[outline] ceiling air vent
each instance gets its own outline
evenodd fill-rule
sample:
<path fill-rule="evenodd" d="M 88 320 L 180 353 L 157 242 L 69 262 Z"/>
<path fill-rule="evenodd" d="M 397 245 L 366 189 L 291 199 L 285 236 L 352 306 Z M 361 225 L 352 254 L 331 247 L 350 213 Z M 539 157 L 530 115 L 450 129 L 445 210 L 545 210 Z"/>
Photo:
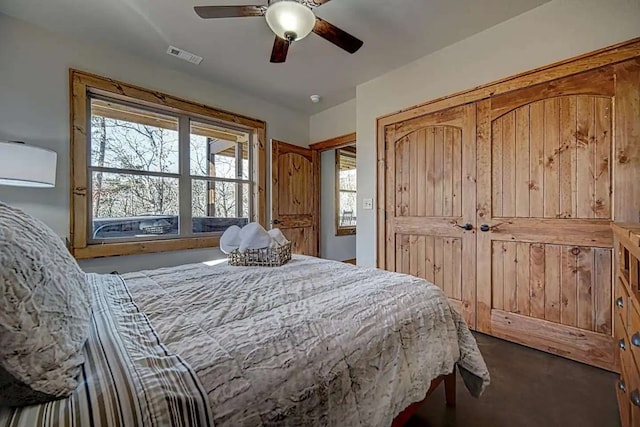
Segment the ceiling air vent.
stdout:
<path fill-rule="evenodd" d="M 197 65 L 199 65 L 203 59 L 202 57 L 196 55 L 184 50 L 177 48 L 173 46 L 169 46 L 167 50 L 167 54 L 174 56 Z"/>

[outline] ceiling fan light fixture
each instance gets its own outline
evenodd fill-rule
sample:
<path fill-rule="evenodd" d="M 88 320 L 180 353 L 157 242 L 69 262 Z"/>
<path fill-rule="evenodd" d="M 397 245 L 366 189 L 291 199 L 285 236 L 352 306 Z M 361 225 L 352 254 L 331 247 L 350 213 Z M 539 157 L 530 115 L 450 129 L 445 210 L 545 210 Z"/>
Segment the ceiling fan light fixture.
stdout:
<path fill-rule="evenodd" d="M 265 14 L 266 21 L 273 32 L 280 38 L 290 41 L 298 41 L 310 34 L 314 27 L 316 22 L 315 16 L 309 7 L 295 1 L 289 0 L 282 0 L 270 5 Z"/>

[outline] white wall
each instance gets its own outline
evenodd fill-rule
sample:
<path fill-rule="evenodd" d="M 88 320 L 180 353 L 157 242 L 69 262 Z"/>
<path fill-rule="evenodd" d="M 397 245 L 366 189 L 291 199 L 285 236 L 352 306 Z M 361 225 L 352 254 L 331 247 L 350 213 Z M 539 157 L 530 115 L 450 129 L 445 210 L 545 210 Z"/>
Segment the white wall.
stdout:
<path fill-rule="evenodd" d="M 61 236 L 69 236 L 69 112 L 68 69 L 72 67 L 128 82 L 266 121 L 268 139 L 274 138 L 306 146 L 309 140 L 309 121 L 308 116 L 242 93 L 192 77 L 187 74 L 159 67 L 133 57 L 57 35 L 0 13 L 0 115 L 0 140 L 18 140 L 55 150 L 59 157 L 56 189 L 40 190 L 0 187 L 0 200 L 22 208 L 43 220 Z M 174 256 L 170 254 L 158 254 L 130 257 L 116 257 L 103 260 L 94 260 L 82 263 L 87 270 L 120 271 L 188 262 L 195 262 L 217 254 L 214 250 L 184 252 Z"/>
<path fill-rule="evenodd" d="M 376 118 L 410 106 L 568 58 L 640 36 L 640 0 L 554 0 L 546 4 L 361 85 L 357 86 L 357 127 L 358 199 L 361 207 L 363 198 L 376 198 Z M 376 225 L 375 210 L 358 212 L 357 239 L 357 259 L 359 265 L 374 266 L 376 262 Z"/>
<path fill-rule="evenodd" d="M 324 258 L 342 261 L 356 258 L 356 236 L 335 236 L 335 150 L 322 152 L 320 157 L 321 165 L 320 226 L 320 256 Z M 354 99 L 323 111 L 310 117 L 310 142 L 313 143 L 351 133 L 356 130 L 356 100 Z"/>
<path fill-rule="evenodd" d="M 309 118 L 310 127 L 309 131 L 310 137 L 310 143 L 314 143 L 351 133 L 356 132 L 356 100 L 355 98 L 346 102 L 330 108 L 313 115 Z"/>

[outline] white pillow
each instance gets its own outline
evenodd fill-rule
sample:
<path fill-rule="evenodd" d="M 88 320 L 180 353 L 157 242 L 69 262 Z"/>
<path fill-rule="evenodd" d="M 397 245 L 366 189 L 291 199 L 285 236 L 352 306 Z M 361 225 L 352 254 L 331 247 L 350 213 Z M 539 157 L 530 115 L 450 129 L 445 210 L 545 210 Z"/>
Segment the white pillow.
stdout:
<path fill-rule="evenodd" d="M 225 230 L 220 239 L 220 247 L 221 251 L 227 254 L 234 251 L 238 249 L 240 245 L 240 236 L 241 228 L 235 225 L 233 225 Z"/>
<path fill-rule="evenodd" d="M 272 245 L 283 246 L 288 242 L 287 238 L 284 235 L 279 228 L 275 228 L 268 231 L 268 233 L 272 239 Z"/>
<path fill-rule="evenodd" d="M 77 377 L 84 362 L 83 347 L 89 335 L 91 308 L 91 296 L 84 274 L 59 237 L 45 224 L 21 211 L 0 202 L 0 406 L 20 406 L 40 403 L 69 395 L 77 387 Z"/>
<path fill-rule="evenodd" d="M 239 251 L 242 253 L 249 249 L 255 249 L 268 248 L 271 243 L 271 237 L 265 229 L 257 222 L 252 222 L 243 227 L 240 232 L 240 240 Z"/>

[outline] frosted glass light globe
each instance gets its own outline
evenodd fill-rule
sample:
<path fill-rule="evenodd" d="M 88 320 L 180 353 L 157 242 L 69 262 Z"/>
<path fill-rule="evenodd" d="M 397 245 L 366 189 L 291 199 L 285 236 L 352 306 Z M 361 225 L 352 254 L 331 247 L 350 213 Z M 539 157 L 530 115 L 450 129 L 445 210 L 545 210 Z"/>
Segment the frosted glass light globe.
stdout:
<path fill-rule="evenodd" d="M 307 36 L 313 30 L 316 20 L 315 16 L 311 9 L 304 5 L 295 1 L 287 0 L 283 0 L 270 5 L 265 14 L 266 21 L 274 33 L 281 38 L 291 41 L 297 41 Z"/>

